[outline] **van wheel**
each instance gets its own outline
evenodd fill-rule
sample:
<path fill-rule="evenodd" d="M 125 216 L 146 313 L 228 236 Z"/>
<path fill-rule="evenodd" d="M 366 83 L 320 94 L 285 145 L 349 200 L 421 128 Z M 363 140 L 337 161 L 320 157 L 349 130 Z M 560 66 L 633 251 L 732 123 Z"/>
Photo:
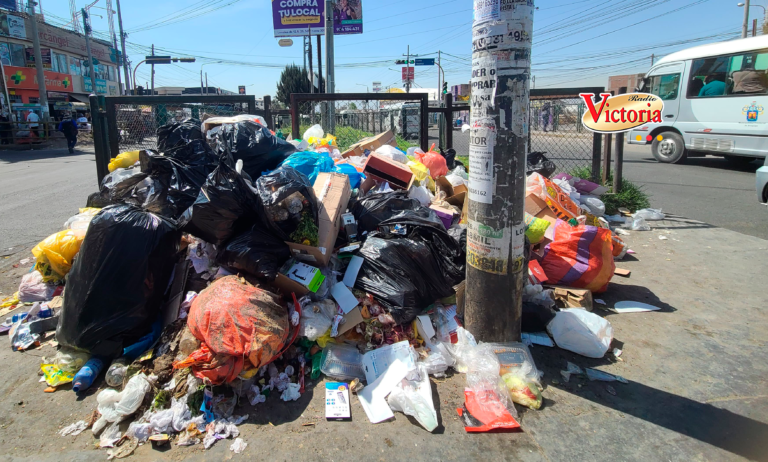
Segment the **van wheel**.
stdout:
<path fill-rule="evenodd" d="M 681 135 L 675 132 L 669 131 L 660 133 L 662 140 L 659 142 L 659 136 L 655 137 L 652 143 L 652 151 L 653 155 L 659 162 L 666 163 L 682 163 L 687 157 L 684 141 Z"/>

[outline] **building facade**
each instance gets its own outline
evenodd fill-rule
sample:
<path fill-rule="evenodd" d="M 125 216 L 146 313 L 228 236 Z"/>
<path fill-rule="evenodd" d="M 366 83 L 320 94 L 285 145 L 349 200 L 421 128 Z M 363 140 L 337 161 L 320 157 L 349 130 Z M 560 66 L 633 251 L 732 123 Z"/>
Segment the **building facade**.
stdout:
<path fill-rule="evenodd" d="M 118 84 L 118 55 L 109 42 L 97 39 L 91 39 L 91 53 L 97 64 L 88 66 L 85 37 L 73 31 L 57 27 L 41 22 L 38 15 L 38 31 L 50 110 L 53 115 L 58 103 L 74 102 L 87 103 L 89 94 L 94 93 L 90 77 L 90 72 L 95 72 L 96 94 L 118 95 L 122 92 Z M 0 59 L 3 65 L 5 82 L 12 107 L 33 107 L 39 104 L 39 93 L 32 40 L 31 20 L 27 14 L 13 11 L 0 11 Z"/>
<path fill-rule="evenodd" d="M 640 84 L 644 78 L 644 74 L 640 74 L 621 75 L 613 76 L 609 76 L 609 83 L 607 91 L 611 91 L 615 94 L 617 94 L 620 87 L 627 87 L 627 92 L 633 92 Z"/>

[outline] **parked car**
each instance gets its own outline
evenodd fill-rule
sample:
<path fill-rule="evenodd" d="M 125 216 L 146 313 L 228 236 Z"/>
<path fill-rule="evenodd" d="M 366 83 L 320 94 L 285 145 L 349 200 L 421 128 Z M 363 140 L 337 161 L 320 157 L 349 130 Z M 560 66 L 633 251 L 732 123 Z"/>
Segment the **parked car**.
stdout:
<path fill-rule="evenodd" d="M 756 191 L 758 196 L 758 200 L 762 203 L 768 203 L 768 158 L 767 156 L 764 165 L 757 170 L 756 175 Z"/>

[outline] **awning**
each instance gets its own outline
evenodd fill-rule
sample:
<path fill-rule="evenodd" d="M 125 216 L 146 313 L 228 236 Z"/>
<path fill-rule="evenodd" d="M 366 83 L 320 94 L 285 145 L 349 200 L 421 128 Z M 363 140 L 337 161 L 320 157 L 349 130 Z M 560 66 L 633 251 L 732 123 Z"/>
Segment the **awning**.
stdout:
<path fill-rule="evenodd" d="M 89 104 L 89 99 L 88 95 L 83 95 L 72 93 L 68 95 L 73 99 L 80 102 L 84 103 Z"/>

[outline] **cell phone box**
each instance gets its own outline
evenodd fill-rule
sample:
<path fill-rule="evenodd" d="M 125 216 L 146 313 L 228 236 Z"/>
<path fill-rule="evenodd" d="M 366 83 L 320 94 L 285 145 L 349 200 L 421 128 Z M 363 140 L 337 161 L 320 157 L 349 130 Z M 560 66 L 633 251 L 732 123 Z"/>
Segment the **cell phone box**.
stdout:
<path fill-rule="evenodd" d="M 347 383 L 339 382 L 326 382 L 326 419 L 332 420 L 351 419 L 351 413 L 349 391 L 349 387 Z"/>

